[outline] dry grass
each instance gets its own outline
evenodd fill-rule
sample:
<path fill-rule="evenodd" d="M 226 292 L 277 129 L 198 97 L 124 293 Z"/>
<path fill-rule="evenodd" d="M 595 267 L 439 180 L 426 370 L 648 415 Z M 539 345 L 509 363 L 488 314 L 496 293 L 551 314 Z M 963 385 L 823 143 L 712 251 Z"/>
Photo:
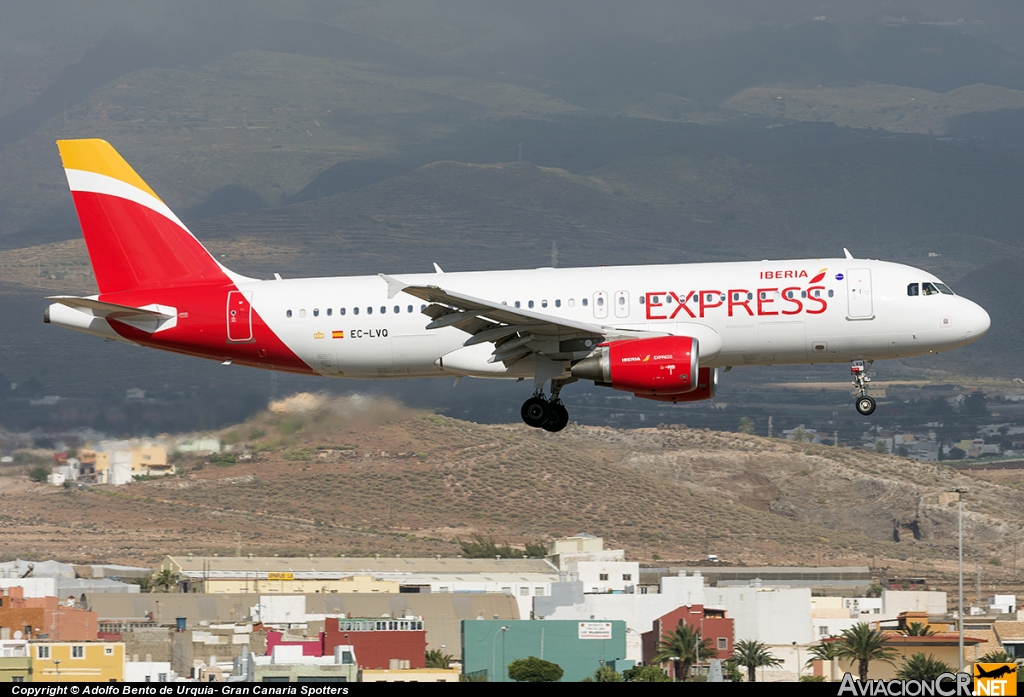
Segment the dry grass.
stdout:
<path fill-rule="evenodd" d="M 986 560 L 1019 531 L 1019 489 L 1011 483 L 986 483 L 983 495 L 977 480 L 939 465 L 727 433 L 672 428 L 627 431 L 572 425 L 558 436 L 517 426 L 485 426 L 413 411 L 392 402 L 358 397 L 334 400 L 309 395 L 278 402 L 274 408 L 220 434 L 239 452 L 256 452 L 254 460 L 220 467 L 185 460 L 181 476 L 120 487 L 73 491 L 24 483 L 0 495 L 0 557 L 32 555 L 151 562 L 168 553 L 233 553 L 238 534 L 244 551 L 262 554 L 456 554 L 456 541 L 477 533 L 514 543 L 584 532 L 600 535 L 633 558 L 698 559 L 709 549 L 730 561 L 749 564 L 843 564 L 875 562 L 899 567 L 920 560 L 941 565 L 952 556 L 956 510 L 930 502 L 929 495 L 967 483 L 979 493 L 968 495 L 968 542 L 971 555 Z M 916 520 L 923 538 L 915 541 L 906 525 Z M 902 542 L 892 542 L 892 528 L 902 526 Z"/>

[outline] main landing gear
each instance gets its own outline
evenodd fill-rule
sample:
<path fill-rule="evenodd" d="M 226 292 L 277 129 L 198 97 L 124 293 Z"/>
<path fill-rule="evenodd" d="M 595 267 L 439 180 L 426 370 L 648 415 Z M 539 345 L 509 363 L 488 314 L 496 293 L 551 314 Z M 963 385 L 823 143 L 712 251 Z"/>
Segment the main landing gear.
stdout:
<path fill-rule="evenodd" d="M 861 360 L 854 360 L 851 365 L 851 373 L 853 376 L 853 384 L 856 390 L 857 394 L 855 401 L 855 407 L 860 414 L 866 416 L 870 415 L 876 410 L 876 403 L 874 399 L 867 395 L 867 383 L 871 381 L 866 375 L 866 370 L 870 367 L 873 362 L 869 360 L 865 366 L 865 361 Z"/>
<path fill-rule="evenodd" d="M 525 401 L 521 409 L 521 415 L 524 422 L 531 427 L 542 428 L 550 432 L 558 432 L 565 428 L 569 420 L 568 410 L 559 399 L 560 389 L 570 380 L 552 380 L 552 391 L 550 399 L 545 398 L 543 389 L 538 389 L 531 398 Z"/>

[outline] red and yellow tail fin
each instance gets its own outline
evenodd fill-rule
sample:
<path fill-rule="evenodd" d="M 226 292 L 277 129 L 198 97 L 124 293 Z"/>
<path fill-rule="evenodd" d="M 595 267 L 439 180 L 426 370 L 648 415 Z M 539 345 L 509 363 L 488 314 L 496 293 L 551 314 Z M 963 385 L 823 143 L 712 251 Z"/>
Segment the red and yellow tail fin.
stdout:
<path fill-rule="evenodd" d="M 132 290 L 203 284 L 221 284 L 230 282 L 229 274 L 198 241 L 188 229 L 110 144 L 101 139 L 59 140 L 58 146 L 100 292 L 106 294 Z"/>

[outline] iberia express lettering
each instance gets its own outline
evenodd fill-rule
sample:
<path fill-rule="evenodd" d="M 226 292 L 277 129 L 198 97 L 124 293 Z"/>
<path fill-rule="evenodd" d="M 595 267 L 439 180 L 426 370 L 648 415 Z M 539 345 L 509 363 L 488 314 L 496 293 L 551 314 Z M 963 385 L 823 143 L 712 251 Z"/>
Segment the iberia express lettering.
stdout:
<path fill-rule="evenodd" d="M 693 291 L 678 294 L 672 291 L 654 291 L 645 293 L 646 319 L 651 320 L 674 320 L 678 317 L 697 319 L 725 312 L 728 317 L 741 316 L 758 317 L 806 314 L 815 315 L 825 313 L 828 301 L 823 297 L 825 286 L 813 285 L 805 289 L 796 286 L 759 288 L 752 292 L 747 289 L 730 289 L 724 292 L 716 289 Z M 762 272 L 769 275 L 775 272 Z M 807 272 L 798 272 L 805 276 Z"/>

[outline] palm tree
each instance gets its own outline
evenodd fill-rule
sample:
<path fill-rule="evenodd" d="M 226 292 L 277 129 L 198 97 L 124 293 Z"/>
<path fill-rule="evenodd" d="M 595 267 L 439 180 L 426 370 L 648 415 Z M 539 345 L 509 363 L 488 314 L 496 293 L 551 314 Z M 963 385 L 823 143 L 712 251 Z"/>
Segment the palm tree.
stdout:
<path fill-rule="evenodd" d="M 1016 660 L 1003 650 L 996 650 L 988 653 L 979 658 L 976 662 L 985 663 L 1014 663 Z"/>
<path fill-rule="evenodd" d="M 880 630 L 872 629 L 867 623 L 858 623 L 854 627 L 844 630 L 839 640 L 835 642 L 838 646 L 838 657 L 851 661 L 857 661 L 860 681 L 867 681 L 869 661 L 883 661 L 893 663 L 898 651 L 885 645 L 886 637 Z"/>
<path fill-rule="evenodd" d="M 954 669 L 944 662 L 935 658 L 930 653 L 927 657 L 922 653 L 916 653 L 906 660 L 897 672 L 897 677 L 904 680 L 934 681 L 940 675 L 944 673 L 953 673 Z"/>
<path fill-rule="evenodd" d="M 153 576 L 153 586 L 157 588 L 162 588 L 165 592 L 169 592 L 177 585 L 179 578 L 179 574 L 170 569 L 162 569 Z"/>
<path fill-rule="evenodd" d="M 743 640 L 736 643 L 734 647 L 734 658 L 737 663 L 746 666 L 748 673 L 748 681 L 756 683 L 756 667 L 778 667 L 783 663 L 771 653 L 763 642 L 752 640 Z"/>
<path fill-rule="evenodd" d="M 906 636 L 931 636 L 935 635 L 928 624 L 914 622 L 904 629 L 899 631 Z"/>
<path fill-rule="evenodd" d="M 444 653 L 441 650 L 436 649 L 426 651 L 425 656 L 425 668 L 433 668 L 448 669 L 453 658 L 452 656 Z"/>
<path fill-rule="evenodd" d="M 672 633 L 663 635 L 657 646 L 657 652 L 653 659 L 654 663 L 660 663 L 672 661 L 675 669 L 674 673 L 677 680 L 685 681 L 694 662 L 710 658 L 717 653 L 711 648 L 711 639 L 701 639 L 698 629 L 682 622 Z"/>
<path fill-rule="evenodd" d="M 830 667 L 830 679 L 836 680 L 834 664 L 835 659 L 839 658 L 837 641 L 822 641 L 809 648 L 810 657 L 805 664 L 806 667 L 811 667 L 815 661 L 827 662 Z M 828 639 L 836 639 L 833 635 Z"/>

